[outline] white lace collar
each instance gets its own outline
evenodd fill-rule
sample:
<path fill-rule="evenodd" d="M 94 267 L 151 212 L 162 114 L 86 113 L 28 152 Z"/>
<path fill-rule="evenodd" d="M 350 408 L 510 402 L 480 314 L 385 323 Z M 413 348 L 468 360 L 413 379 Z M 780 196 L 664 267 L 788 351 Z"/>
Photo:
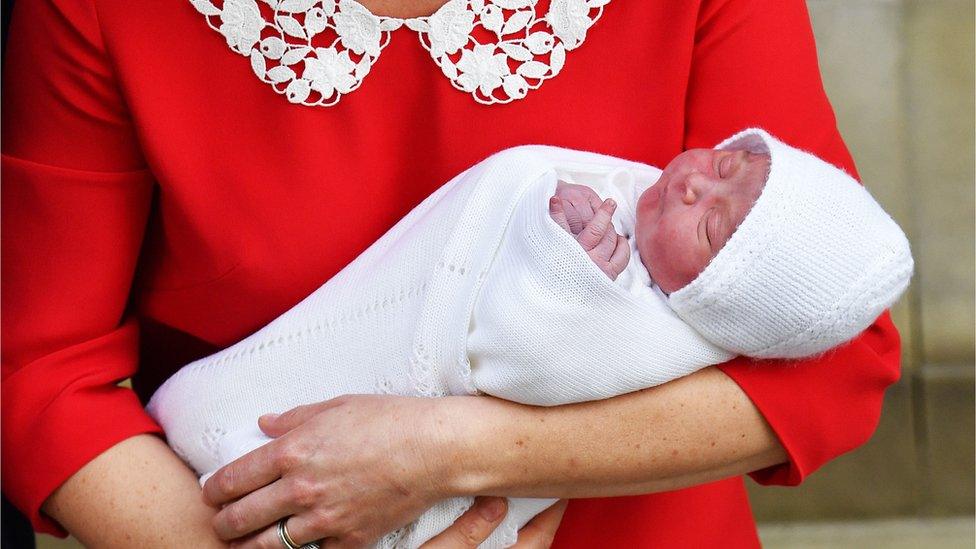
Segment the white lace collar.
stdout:
<path fill-rule="evenodd" d="M 485 104 L 507 103 L 521 98 L 561 71 L 567 52 L 580 46 L 610 0 L 552 0 L 546 14 L 540 17 L 536 10 L 537 0 L 450 0 L 430 16 L 403 19 L 375 15 L 356 0 L 261 0 L 265 10 L 254 0 L 189 0 L 206 19 L 209 26 L 224 36 L 230 49 L 250 59 L 255 75 L 292 102 L 312 106 L 331 106 L 359 87 L 396 29 L 405 26 L 417 32 L 421 43 L 456 89 L 470 93 L 477 102 Z M 483 43 L 474 36 L 494 38 Z"/>

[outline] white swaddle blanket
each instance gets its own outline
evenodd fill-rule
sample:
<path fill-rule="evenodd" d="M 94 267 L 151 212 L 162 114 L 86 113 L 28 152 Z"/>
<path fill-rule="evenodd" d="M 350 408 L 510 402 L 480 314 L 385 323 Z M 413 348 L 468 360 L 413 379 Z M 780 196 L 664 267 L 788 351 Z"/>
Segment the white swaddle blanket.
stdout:
<path fill-rule="evenodd" d="M 650 285 L 635 252 L 626 272 L 615 283 L 595 266 L 576 241 L 549 217 L 548 201 L 560 179 L 592 186 L 601 196 L 613 196 L 619 204 L 614 222 L 619 232 L 633 241 L 634 205 L 639 192 L 657 181 L 659 169 L 611 157 L 544 146 L 525 146 L 503 151 L 470 168 L 436 191 L 331 280 L 265 327 L 231 347 L 185 366 L 156 391 L 147 409 L 164 429 L 171 447 L 203 477 L 269 440 L 256 428 L 257 416 L 352 393 L 387 393 L 433 397 L 451 394 L 488 394 L 532 405 L 554 405 L 605 398 L 660 384 L 730 358 L 732 354 L 714 346 L 678 318 Z M 445 529 L 472 504 L 472 498 L 453 498 L 439 503 L 409 525 L 382 538 L 376 547 L 416 547 Z M 555 499 L 510 498 L 507 518 L 482 547 L 508 547 L 516 541 L 518 529 Z"/>

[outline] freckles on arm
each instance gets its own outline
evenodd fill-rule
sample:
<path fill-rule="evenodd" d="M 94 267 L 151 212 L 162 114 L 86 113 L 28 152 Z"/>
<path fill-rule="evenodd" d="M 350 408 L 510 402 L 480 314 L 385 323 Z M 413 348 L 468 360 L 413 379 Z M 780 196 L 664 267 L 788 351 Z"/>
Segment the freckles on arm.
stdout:
<path fill-rule="evenodd" d="M 529 407 L 489 397 L 454 403 L 479 408 L 470 412 L 483 419 L 465 430 L 471 440 L 460 445 L 465 470 L 455 479 L 456 495 L 483 494 L 534 497 L 598 497 L 640 494 L 677 489 L 734 476 L 784 462 L 787 455 L 769 425 L 738 385 L 718 369 L 711 367 L 660 386 L 604 400 L 547 408 Z"/>

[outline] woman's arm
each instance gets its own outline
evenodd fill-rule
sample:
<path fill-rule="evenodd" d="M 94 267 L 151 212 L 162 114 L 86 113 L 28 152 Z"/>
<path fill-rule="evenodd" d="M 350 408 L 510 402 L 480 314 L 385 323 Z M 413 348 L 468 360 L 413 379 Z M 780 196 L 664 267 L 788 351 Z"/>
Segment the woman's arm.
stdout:
<path fill-rule="evenodd" d="M 785 462 L 788 456 L 761 414 L 737 384 L 713 366 L 660 386 L 605 400 L 553 407 L 527 406 L 491 397 L 449 397 L 433 400 L 396 397 L 350 396 L 299 408 L 274 418 L 261 418 L 262 429 L 271 436 L 283 437 L 258 460 L 239 459 L 235 469 L 224 469 L 205 486 L 205 496 L 212 502 L 226 502 L 243 492 L 230 487 L 257 474 L 269 478 L 287 474 L 288 467 L 275 466 L 290 461 L 308 463 L 297 455 L 317 453 L 292 431 L 300 428 L 320 440 L 320 452 L 343 450 L 324 430 L 338 429 L 342 437 L 345 425 L 371 426 L 359 420 L 387 412 L 399 427 L 382 426 L 357 435 L 357 440 L 385 440 L 376 456 L 401 448 L 398 464 L 405 474 L 398 475 L 403 491 L 435 500 L 453 496 L 482 495 L 573 498 L 631 495 L 678 489 L 738 475 Z M 356 456 L 335 454 L 322 460 L 334 464 Z M 381 471 L 365 466 L 374 475 Z"/>
<path fill-rule="evenodd" d="M 573 498 L 630 495 L 678 489 L 743 474 L 786 461 L 786 454 L 772 430 L 744 392 L 731 379 L 716 368 L 709 368 L 663 385 L 608 400 L 548 408 L 524 406 L 493 398 L 449 398 L 443 417 L 452 418 L 480 417 L 479 422 L 463 422 L 454 418 L 455 437 L 462 443 L 444 466 L 445 493 L 461 495 L 485 494 L 519 496 Z"/>
<path fill-rule="evenodd" d="M 527 406 L 488 397 L 451 397 L 432 399 L 371 395 L 346 396 L 261 419 L 262 430 L 277 439 L 218 471 L 204 486 L 204 497 L 214 506 L 225 505 L 214 519 L 215 530 L 223 539 L 233 539 L 263 528 L 284 516 L 295 515 L 288 523 L 298 542 L 333 536 L 350 547 L 410 521 L 433 503 L 446 497 L 481 494 L 534 497 L 578 497 L 623 495 L 675 489 L 744 473 L 783 462 L 787 456 L 753 404 L 732 380 L 714 367 L 658 387 L 607 400 L 548 408 Z"/>
<path fill-rule="evenodd" d="M 203 503 L 196 477 L 162 440 L 152 435 L 138 435 L 118 443 L 88 463 L 66 481 L 47 500 L 41 510 L 58 521 L 87 547 L 227 547 L 216 536 L 210 524 L 215 511 Z"/>
<path fill-rule="evenodd" d="M 137 139 L 103 47 L 93 3 L 80 0 L 18 2 L 14 11 L 3 70 L 2 165 L 2 302 L 3 494 L 30 518 L 36 530 L 62 536 L 65 530 L 40 510 L 43 502 L 84 465 L 125 439 L 160 429 L 144 412 L 134 392 L 117 384 L 134 373 L 138 362 L 138 323 L 126 314 L 129 294 L 150 209 L 154 180 L 138 150 Z M 103 520 L 88 524 L 95 529 L 126 510 L 107 508 Z M 158 503 L 151 498 L 144 502 L 149 509 Z"/>

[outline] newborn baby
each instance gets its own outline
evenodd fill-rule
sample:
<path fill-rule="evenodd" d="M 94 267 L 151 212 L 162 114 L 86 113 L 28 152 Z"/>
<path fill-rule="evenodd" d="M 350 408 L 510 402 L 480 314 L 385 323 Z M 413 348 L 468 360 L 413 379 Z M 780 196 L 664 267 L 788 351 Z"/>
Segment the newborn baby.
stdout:
<path fill-rule="evenodd" d="M 742 150 L 694 149 L 679 154 L 668 164 L 655 184 L 642 193 L 636 205 L 635 245 L 651 278 L 665 294 L 670 294 L 693 281 L 729 239 L 761 194 L 769 172 L 771 156 Z M 590 187 L 560 181 L 549 204 L 550 215 L 562 228 L 574 236 L 596 265 L 614 281 L 623 272 L 631 257 L 629 242 L 613 228 L 612 216 L 618 205 L 611 199 L 602 200 Z"/>
<path fill-rule="evenodd" d="M 185 366 L 157 390 L 146 408 L 164 429 L 172 449 L 204 477 L 269 440 L 256 426 L 258 416 L 347 394 L 386 393 L 429 397 L 486 394 L 527 404 L 548 406 L 606 398 L 664 383 L 736 356 L 792 358 L 821 353 L 854 337 L 896 300 L 908 284 L 913 265 L 905 236 L 862 186 L 838 169 L 759 130 L 747 130 L 709 150 L 691 150 L 678 155 L 664 170 L 608 156 L 543 146 L 527 146 L 504 150 L 468 169 L 437 190 L 341 272 L 262 329 L 226 349 Z M 415 521 L 377 542 L 379 548 L 416 548 L 451 524 L 471 504 L 472 498 L 452 498 L 438 503 Z M 515 543 L 519 528 L 555 500 L 510 497 L 508 515 L 482 547 L 508 547 Z"/>

